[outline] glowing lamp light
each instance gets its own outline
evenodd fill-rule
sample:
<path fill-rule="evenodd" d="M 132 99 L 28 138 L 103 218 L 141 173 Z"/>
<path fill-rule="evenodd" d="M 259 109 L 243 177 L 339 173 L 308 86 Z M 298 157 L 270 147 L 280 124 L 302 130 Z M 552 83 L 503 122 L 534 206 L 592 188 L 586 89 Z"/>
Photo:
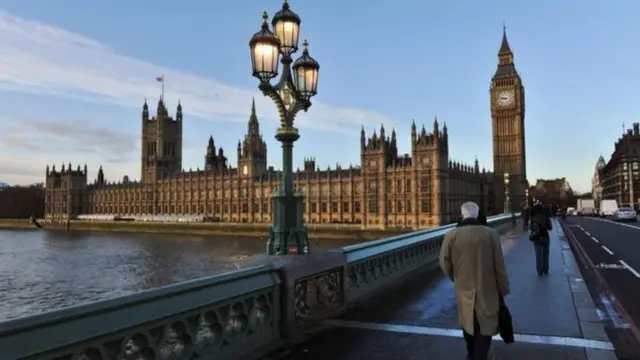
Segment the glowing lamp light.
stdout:
<path fill-rule="evenodd" d="M 313 96 L 317 94 L 317 89 L 320 64 L 308 54 L 308 43 L 305 39 L 303 43 L 303 55 L 293 63 L 292 68 L 293 68 L 294 84 L 299 94 L 303 99 L 308 100 Z"/>
<path fill-rule="evenodd" d="M 253 76 L 257 77 L 262 82 L 266 82 L 278 75 L 278 71 L 280 51 L 280 40 L 269 30 L 268 15 L 266 11 L 263 14 L 263 21 L 261 30 L 253 35 L 249 43 L 251 51 L 252 69 Z"/>
<path fill-rule="evenodd" d="M 280 38 L 280 49 L 284 55 L 290 55 L 298 50 L 299 34 L 301 20 L 298 15 L 291 11 L 287 0 L 285 0 L 283 4 L 282 9 L 275 14 L 272 21 L 273 30 L 276 37 Z"/>

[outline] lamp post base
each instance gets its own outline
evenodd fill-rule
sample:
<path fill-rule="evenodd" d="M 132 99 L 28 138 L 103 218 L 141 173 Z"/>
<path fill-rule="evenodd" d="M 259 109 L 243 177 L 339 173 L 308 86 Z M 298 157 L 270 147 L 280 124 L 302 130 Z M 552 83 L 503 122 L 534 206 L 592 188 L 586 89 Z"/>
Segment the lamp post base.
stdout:
<path fill-rule="evenodd" d="M 303 193 L 299 190 L 292 194 L 288 194 L 281 190 L 276 190 L 272 195 L 273 224 L 269 231 L 269 237 L 267 245 L 267 255 L 302 255 L 310 252 L 307 229 L 303 220 Z"/>
<path fill-rule="evenodd" d="M 308 241 L 308 236 L 306 228 L 288 229 L 276 229 L 272 227 L 269 230 L 269 239 L 267 245 L 267 255 L 303 255 L 310 252 Z"/>

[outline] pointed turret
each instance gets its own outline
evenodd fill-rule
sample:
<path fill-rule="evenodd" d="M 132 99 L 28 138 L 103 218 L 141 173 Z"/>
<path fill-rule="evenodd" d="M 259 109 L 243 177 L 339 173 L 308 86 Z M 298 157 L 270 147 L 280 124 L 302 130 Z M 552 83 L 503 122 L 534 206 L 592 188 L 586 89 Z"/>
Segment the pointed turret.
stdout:
<path fill-rule="evenodd" d="M 104 184 L 105 183 L 104 174 L 103 170 L 102 165 L 100 165 L 97 176 L 97 183 L 102 184 Z"/>
<path fill-rule="evenodd" d="M 148 120 L 149 118 L 149 110 L 148 106 L 147 99 L 145 98 L 142 109 L 142 119 L 144 120 Z"/>
<path fill-rule="evenodd" d="M 255 98 L 253 98 L 252 101 L 251 111 L 248 124 L 248 130 L 247 135 L 250 136 L 252 135 L 259 136 L 260 132 L 259 131 L 259 123 L 256 110 L 255 102 Z"/>
<path fill-rule="evenodd" d="M 251 112 L 251 116 L 256 116 L 256 110 L 255 101 L 255 97 L 252 97 L 252 103 Z"/>
<path fill-rule="evenodd" d="M 518 75 L 514 65 L 514 57 L 507 38 L 506 31 L 506 27 L 503 26 L 503 35 L 501 44 L 500 48 L 498 52 L 498 68 L 494 77 L 505 76 Z"/>
<path fill-rule="evenodd" d="M 165 106 L 165 104 L 163 98 L 161 97 L 158 101 L 156 112 L 157 119 L 162 117 L 167 116 L 168 112 Z"/>
<path fill-rule="evenodd" d="M 506 25 L 503 25 L 503 35 L 501 44 L 498 55 L 512 55 L 512 52 L 507 38 L 506 31 Z"/>
<path fill-rule="evenodd" d="M 176 121 L 182 121 L 183 115 L 183 111 L 180 100 L 179 99 L 176 111 Z"/>

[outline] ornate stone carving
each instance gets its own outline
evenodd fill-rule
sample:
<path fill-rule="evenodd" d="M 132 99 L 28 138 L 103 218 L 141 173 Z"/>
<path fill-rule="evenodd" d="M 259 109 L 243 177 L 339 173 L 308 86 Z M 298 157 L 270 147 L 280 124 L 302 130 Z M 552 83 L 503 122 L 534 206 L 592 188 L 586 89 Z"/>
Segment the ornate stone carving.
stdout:
<path fill-rule="evenodd" d="M 437 260 L 442 240 L 441 236 L 417 243 L 412 246 L 404 247 L 388 252 L 381 253 L 349 264 L 347 268 L 347 285 L 346 289 L 348 297 L 347 301 L 352 301 L 368 293 L 386 283 L 393 281 L 404 274 L 412 271 L 419 267 Z"/>
<path fill-rule="evenodd" d="M 330 311 L 340 307 L 344 298 L 342 282 L 342 267 L 337 267 L 306 278 L 299 279 L 295 282 L 294 289 L 294 311 L 296 323 L 305 323 L 326 315 Z"/>
<path fill-rule="evenodd" d="M 269 290 L 264 290 L 202 308 L 198 311 L 172 315 L 159 323 L 157 320 L 128 329 L 123 329 L 119 333 L 78 343 L 66 348 L 49 352 L 35 358 L 45 360 L 73 359 L 84 360 L 122 360 L 126 359 L 155 360 L 188 360 L 216 358 L 222 359 L 245 353 L 252 348 L 246 344 L 266 343 L 274 340 L 278 333 L 274 319 L 277 304 L 273 304 L 273 293 Z"/>

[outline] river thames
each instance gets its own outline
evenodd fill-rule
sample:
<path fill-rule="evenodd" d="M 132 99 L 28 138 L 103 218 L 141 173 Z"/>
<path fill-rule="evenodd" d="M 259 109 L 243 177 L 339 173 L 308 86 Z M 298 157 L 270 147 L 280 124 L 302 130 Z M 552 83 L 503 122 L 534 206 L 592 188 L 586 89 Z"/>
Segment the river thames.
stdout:
<path fill-rule="evenodd" d="M 43 230 L 0 230 L 0 321 L 26 316 L 92 301 L 119 296 L 183 281 L 237 269 L 237 263 L 250 256 L 265 252 L 267 240 L 258 238 L 149 234 L 47 231 Z M 314 241 L 311 246 L 315 252 L 354 243 L 331 239 Z"/>

